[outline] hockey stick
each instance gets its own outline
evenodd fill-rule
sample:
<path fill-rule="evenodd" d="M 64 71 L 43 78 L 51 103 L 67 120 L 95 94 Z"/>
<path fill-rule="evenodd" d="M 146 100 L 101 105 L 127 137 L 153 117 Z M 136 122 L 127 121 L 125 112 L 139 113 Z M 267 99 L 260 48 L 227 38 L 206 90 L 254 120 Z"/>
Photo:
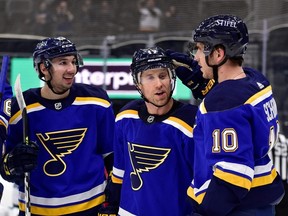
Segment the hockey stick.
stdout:
<path fill-rule="evenodd" d="M 0 100 L 2 103 L 2 99 L 4 92 L 5 86 L 7 73 L 8 69 L 9 61 L 9 56 L 3 56 L 1 69 L 0 78 Z"/>
<path fill-rule="evenodd" d="M 26 143 L 24 144 L 29 145 L 28 128 L 28 122 L 26 105 L 21 88 L 20 75 L 19 73 L 18 75 L 15 82 L 14 88 L 17 102 L 21 111 L 22 111 L 23 129 L 23 143 Z M 31 214 L 30 192 L 30 173 L 26 172 L 25 175 L 24 179 L 25 199 L 26 208 L 25 209 L 25 214 L 26 216 L 30 216 Z"/>
<path fill-rule="evenodd" d="M 0 102 L 2 105 L 2 98 L 4 94 L 5 85 L 8 68 L 9 62 L 9 56 L 3 56 L 1 69 L 0 78 Z M 1 182 L 0 184 L 0 200 L 1 202 L 4 187 L 3 186 Z M 0 149 L 2 153 L 2 145 L 0 148 Z M 2 144 L 2 143 L 0 144 L 1 146 Z"/>

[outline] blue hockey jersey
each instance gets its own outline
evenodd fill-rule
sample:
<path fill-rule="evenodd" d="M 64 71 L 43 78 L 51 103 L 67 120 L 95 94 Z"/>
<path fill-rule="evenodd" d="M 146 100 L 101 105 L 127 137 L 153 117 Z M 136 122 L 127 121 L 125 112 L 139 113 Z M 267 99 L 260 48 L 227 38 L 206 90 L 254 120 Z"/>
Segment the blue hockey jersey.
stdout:
<path fill-rule="evenodd" d="M 194 161 L 194 178 L 188 190 L 188 195 L 194 200 L 199 212 L 204 215 L 222 216 L 229 215 L 233 210 L 255 208 L 277 203 L 283 194 L 283 186 L 279 177 L 268 155 L 276 140 L 279 130 L 277 108 L 272 92 L 271 86 L 266 78 L 260 73 L 251 69 L 245 69 L 246 77 L 242 79 L 234 80 L 227 80 L 216 85 L 209 93 L 200 105 L 194 130 L 195 150 Z"/>
<path fill-rule="evenodd" d="M 161 116 L 150 115 L 147 111 L 144 100 L 136 100 L 125 106 L 116 118 L 114 152 L 113 182 L 122 184 L 119 215 L 134 215 L 149 216 L 153 215 L 178 216 L 184 216 L 192 212 L 191 206 L 188 201 L 186 192 L 191 180 L 193 171 L 193 142 L 192 133 L 197 107 L 189 104 L 185 104 L 175 101 L 172 110 L 165 115 Z"/>
<path fill-rule="evenodd" d="M 12 88 L 8 82 L 7 80 L 4 84 L 4 88 L 2 93 L 1 91 L 0 108 L 0 145 L 1 157 L 2 159 L 3 148 L 2 150 L 3 144 L 3 143 L 6 139 L 7 135 L 7 131 L 8 123 L 11 113 L 11 99 L 13 95 L 12 92 Z M 3 191 L 3 186 L 0 181 L 0 201 Z"/>
<path fill-rule="evenodd" d="M 115 121 L 115 117 L 107 94 L 102 89 L 82 84 L 74 84 L 67 98 L 59 100 L 49 100 L 41 97 L 40 88 L 31 89 L 24 92 L 24 98 L 27 106 L 29 133 L 29 137 L 31 141 L 36 141 L 39 146 L 39 155 L 36 169 L 30 173 L 31 210 L 32 214 L 43 215 L 63 215 L 78 212 L 89 209 L 100 204 L 104 201 L 104 190 L 106 185 L 105 170 L 103 157 L 113 151 L 113 137 Z M 6 152 L 11 151 L 15 145 L 22 141 L 22 118 L 15 97 L 12 100 L 12 113 L 8 129 L 8 137 L 6 145 Z M 24 211 L 24 188 L 20 185 L 20 209 Z"/>

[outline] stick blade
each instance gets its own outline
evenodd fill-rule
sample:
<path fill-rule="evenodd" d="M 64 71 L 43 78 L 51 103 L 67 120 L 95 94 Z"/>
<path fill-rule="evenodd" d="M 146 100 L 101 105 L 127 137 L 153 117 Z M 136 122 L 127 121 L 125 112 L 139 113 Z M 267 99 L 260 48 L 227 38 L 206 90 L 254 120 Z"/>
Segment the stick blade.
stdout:
<path fill-rule="evenodd" d="M 24 98 L 22 92 L 21 83 L 20 74 L 18 74 L 16 78 L 14 87 L 16 99 L 19 106 L 22 111 L 26 106 Z"/>

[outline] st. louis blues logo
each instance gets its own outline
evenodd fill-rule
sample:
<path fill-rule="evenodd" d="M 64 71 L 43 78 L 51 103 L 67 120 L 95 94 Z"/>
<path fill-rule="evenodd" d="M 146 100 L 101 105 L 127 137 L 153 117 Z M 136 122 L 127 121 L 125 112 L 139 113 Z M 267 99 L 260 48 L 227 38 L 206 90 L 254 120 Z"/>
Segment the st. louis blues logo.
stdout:
<path fill-rule="evenodd" d="M 128 143 L 128 148 L 131 162 L 133 170 L 134 171 L 130 173 L 131 182 L 132 186 L 131 184 L 133 190 L 138 190 L 142 187 L 143 183 L 143 181 L 140 175 L 143 172 L 148 172 L 153 169 L 155 169 L 161 165 L 164 162 L 168 155 L 170 151 L 170 149 L 166 148 L 158 148 L 156 147 L 139 145 L 139 144 Z"/>
<path fill-rule="evenodd" d="M 48 132 L 44 134 L 40 133 L 36 134 L 38 138 L 41 142 L 46 150 L 51 155 L 52 159 L 46 162 L 43 167 L 44 172 L 49 176 L 58 176 L 65 172 L 66 168 L 66 163 L 62 158 L 71 153 L 78 148 L 82 141 L 88 128 L 78 128 L 80 129 L 67 130 L 52 132 Z"/>

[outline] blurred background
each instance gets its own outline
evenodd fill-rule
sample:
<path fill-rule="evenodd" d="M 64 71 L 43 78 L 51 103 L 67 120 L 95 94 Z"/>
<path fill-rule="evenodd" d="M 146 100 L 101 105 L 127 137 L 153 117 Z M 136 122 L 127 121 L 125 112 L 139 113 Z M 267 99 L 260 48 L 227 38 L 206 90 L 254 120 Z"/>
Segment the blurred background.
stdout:
<path fill-rule="evenodd" d="M 288 79 L 288 0 L 160 0 L 53 0 L 0 0 L 0 56 L 9 55 L 11 59 L 8 78 L 13 86 L 16 75 L 20 72 L 24 89 L 41 85 L 33 69 L 32 56 L 33 50 L 37 42 L 45 37 L 64 36 L 76 44 L 84 59 L 85 67 L 81 69 L 77 75 L 76 82 L 82 82 L 101 86 L 106 89 L 114 104 L 115 114 L 126 103 L 130 100 L 139 97 L 131 78 L 129 68 L 134 51 L 140 48 L 157 45 L 165 49 L 171 49 L 182 52 L 186 51 L 187 43 L 192 40 L 194 28 L 205 18 L 209 16 L 224 13 L 234 14 L 242 18 L 247 24 L 250 36 L 250 41 L 245 59 L 245 65 L 259 70 L 268 77 L 272 85 L 277 102 L 282 133 L 288 136 L 288 87 L 287 83 Z M 174 96 L 178 99 L 192 103 L 198 103 L 193 100 L 189 91 L 179 83 Z"/>

